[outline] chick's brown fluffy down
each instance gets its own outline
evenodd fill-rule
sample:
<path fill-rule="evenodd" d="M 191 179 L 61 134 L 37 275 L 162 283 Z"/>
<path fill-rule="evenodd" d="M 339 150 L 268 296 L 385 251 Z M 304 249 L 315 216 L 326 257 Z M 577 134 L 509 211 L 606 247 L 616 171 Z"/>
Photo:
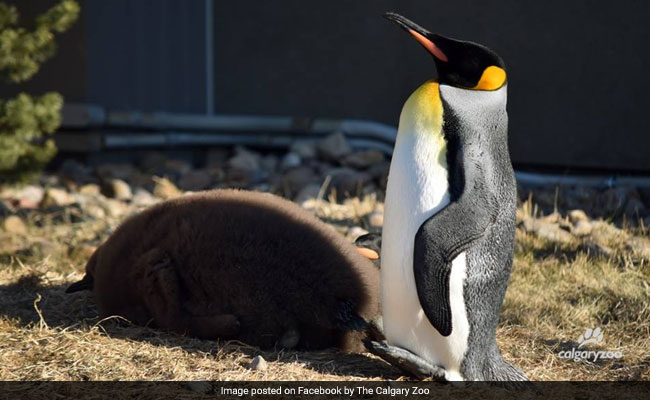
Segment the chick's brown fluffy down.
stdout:
<path fill-rule="evenodd" d="M 379 271 L 370 261 L 359 254 L 354 246 L 325 224 L 293 203 L 273 195 L 246 191 L 216 190 L 186 196 L 158 204 L 129 219 L 93 254 L 86 267 L 87 273 L 82 284 L 92 289 L 101 317 L 119 315 L 139 324 L 151 323 L 160 328 L 206 338 L 236 339 L 262 347 L 280 346 L 313 349 L 337 346 L 353 351 L 362 349 L 360 339 L 366 322 L 379 315 Z"/>

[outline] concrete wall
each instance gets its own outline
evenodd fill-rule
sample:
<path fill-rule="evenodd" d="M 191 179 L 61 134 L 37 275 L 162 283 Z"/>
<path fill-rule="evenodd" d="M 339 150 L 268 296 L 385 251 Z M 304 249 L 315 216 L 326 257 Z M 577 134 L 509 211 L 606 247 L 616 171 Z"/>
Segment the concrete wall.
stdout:
<path fill-rule="evenodd" d="M 379 16 L 387 9 L 400 12 L 434 31 L 454 37 L 478 41 L 497 50 L 508 63 L 509 81 L 510 142 L 513 159 L 517 165 L 650 171 L 650 138 L 645 117 L 648 107 L 650 53 L 645 42 L 650 36 L 650 26 L 645 20 L 650 13 L 650 1 L 602 2 L 549 0 L 544 2 L 444 0 L 303 1 L 291 0 L 225 2 L 214 0 L 214 100 L 217 113 L 369 118 L 396 126 L 400 109 L 410 92 L 425 80 L 435 76 L 434 62 L 410 37 Z M 62 91 L 69 100 L 94 103 L 115 109 L 159 110 L 204 113 L 207 107 L 206 100 L 205 0 L 82 0 L 83 20 L 61 39 L 57 56 L 45 65 L 42 73 L 24 87 L 33 92 L 55 89 Z M 18 5 L 30 13 L 56 1 L 52 0 L 19 0 Z M 15 92 L 16 88 L 1 88 L 0 96 Z"/>

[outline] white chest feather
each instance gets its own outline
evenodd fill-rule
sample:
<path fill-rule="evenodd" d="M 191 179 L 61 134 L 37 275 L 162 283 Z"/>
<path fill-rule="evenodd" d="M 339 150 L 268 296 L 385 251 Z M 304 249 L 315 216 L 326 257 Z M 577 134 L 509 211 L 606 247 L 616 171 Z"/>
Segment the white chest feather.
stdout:
<path fill-rule="evenodd" d="M 382 280 L 382 308 L 384 329 L 389 343 L 405 348 L 434 364 L 444 367 L 448 372 L 447 378 L 451 380 L 461 379 L 460 366 L 467 347 L 469 328 L 463 296 L 463 286 L 466 269 L 466 258 L 463 252 L 453 261 L 450 277 L 450 302 L 452 314 L 452 333 L 445 338 L 432 326 L 423 311 L 418 298 L 413 269 L 414 238 L 422 223 L 446 206 L 449 202 L 446 154 L 446 144 L 441 131 L 442 121 L 442 105 L 430 100 L 432 95 L 437 95 L 438 85 L 432 82 L 427 82 L 411 96 L 405 105 L 401 115 L 399 129 L 390 169 L 385 204 L 384 225 L 382 235 L 381 268 Z"/>

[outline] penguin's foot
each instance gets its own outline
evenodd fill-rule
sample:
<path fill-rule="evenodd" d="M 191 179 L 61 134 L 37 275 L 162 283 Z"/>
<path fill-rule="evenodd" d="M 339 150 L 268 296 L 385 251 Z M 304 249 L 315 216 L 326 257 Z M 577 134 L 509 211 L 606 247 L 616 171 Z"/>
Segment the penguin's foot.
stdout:
<path fill-rule="evenodd" d="M 425 360 L 411 352 L 402 348 L 390 345 L 386 341 L 380 342 L 365 340 L 364 344 L 369 351 L 385 360 L 392 365 L 399 368 L 405 372 L 419 379 L 431 378 L 437 381 L 446 382 L 446 374 L 445 369 L 431 364 Z"/>

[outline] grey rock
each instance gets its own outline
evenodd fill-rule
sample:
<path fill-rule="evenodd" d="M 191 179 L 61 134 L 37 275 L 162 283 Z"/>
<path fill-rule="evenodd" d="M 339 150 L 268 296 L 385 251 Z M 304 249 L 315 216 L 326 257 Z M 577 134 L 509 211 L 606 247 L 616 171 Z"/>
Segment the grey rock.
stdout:
<path fill-rule="evenodd" d="M 347 140 L 342 132 L 334 132 L 319 142 L 317 146 L 318 153 L 323 160 L 334 161 L 338 161 L 352 152 L 351 148 L 348 143 Z"/>
<path fill-rule="evenodd" d="M 573 236 L 569 233 L 561 228 L 557 225 L 540 221 L 536 221 L 534 233 L 539 237 L 548 240 L 563 243 L 567 243 L 573 240 Z"/>
<path fill-rule="evenodd" d="M 308 167 L 312 169 L 316 173 L 321 176 L 326 176 L 327 171 L 332 170 L 330 169 L 336 168 L 330 163 L 315 159 L 307 160 L 303 160 L 303 165 Z"/>
<path fill-rule="evenodd" d="M 271 154 L 268 154 L 260 159 L 260 168 L 266 171 L 271 173 L 276 171 L 279 162 L 277 157 Z"/>
<path fill-rule="evenodd" d="M 235 151 L 236 154 L 228 160 L 228 165 L 230 168 L 251 171 L 260 169 L 260 156 L 256 153 L 248 150 L 242 147 L 238 147 Z"/>
<path fill-rule="evenodd" d="M 59 171 L 59 173 L 63 178 L 74 182 L 78 184 L 82 184 L 91 182 L 94 180 L 93 176 L 93 172 L 92 168 L 88 167 L 77 161 L 70 159 L 66 159 L 63 163 Z"/>
<path fill-rule="evenodd" d="M 248 150 L 242 147 L 236 148 L 236 154 L 228 160 L 227 164 L 228 168 L 227 175 L 227 179 L 233 184 L 245 184 L 243 185 L 259 183 L 269 176 L 269 173 L 261 170 L 260 161 L 260 156 L 256 153 Z"/>
<path fill-rule="evenodd" d="M 104 200 L 101 204 L 103 206 L 104 210 L 109 217 L 117 218 L 122 216 L 129 211 L 129 208 L 124 202 L 114 199 L 109 198 Z"/>
<path fill-rule="evenodd" d="M 321 185 L 313 183 L 307 185 L 301 189 L 295 197 L 294 200 L 297 204 L 302 205 L 306 200 L 316 199 L 320 193 Z"/>
<path fill-rule="evenodd" d="M 375 164 L 382 163 L 384 160 L 384 155 L 382 152 L 375 150 L 368 150 L 366 151 L 356 152 L 348 155 L 343 159 L 342 164 L 353 168 L 361 169 L 365 169 Z"/>
<path fill-rule="evenodd" d="M 81 194 L 89 196 L 96 196 L 100 195 L 101 191 L 99 185 L 95 184 L 88 184 L 81 186 L 78 191 Z"/>
<path fill-rule="evenodd" d="M 583 251 L 585 251 L 590 255 L 594 257 L 598 257 L 609 258 L 613 255 L 613 249 L 606 245 L 598 242 L 592 239 L 588 239 L 590 240 L 585 240 L 581 246 Z"/>
<path fill-rule="evenodd" d="M 371 176 L 366 172 L 357 171 L 347 167 L 343 167 L 339 168 L 335 168 L 327 171 L 326 175 L 331 177 L 330 187 L 336 190 L 338 199 L 342 199 L 348 196 L 354 196 L 360 193 L 365 183 L 371 180 Z"/>
<path fill-rule="evenodd" d="M 610 245 L 620 243 L 627 240 L 628 236 L 626 232 L 603 220 L 595 220 L 590 222 L 592 226 L 592 231 L 590 235 L 586 237 L 585 244 L 592 253 L 598 256 L 610 257 L 614 252 L 610 246 Z"/>
<path fill-rule="evenodd" d="M 153 175 L 149 173 L 141 172 L 143 171 L 136 170 L 129 178 L 127 182 L 133 187 L 144 187 L 148 189 L 148 190 L 152 190 L 154 186 Z"/>
<path fill-rule="evenodd" d="M 45 191 L 45 193 L 39 205 L 42 208 L 47 208 L 55 206 L 66 206 L 72 204 L 76 202 L 76 198 L 74 196 L 63 189 L 59 188 L 50 188 Z"/>
<path fill-rule="evenodd" d="M 230 152 L 226 149 L 222 148 L 213 148 L 208 151 L 206 155 L 206 168 L 222 168 L 228 160 Z"/>
<path fill-rule="evenodd" d="M 268 369 L 268 364 L 264 358 L 262 356 L 258 355 L 259 356 L 254 357 L 252 361 L 249 363 L 248 368 L 252 370 L 260 371 L 264 371 Z"/>
<path fill-rule="evenodd" d="M 521 225 L 526 232 L 530 233 L 534 233 L 535 231 L 535 219 L 527 215 L 524 215 L 522 220 L 521 221 Z"/>
<path fill-rule="evenodd" d="M 25 235 L 27 234 L 27 227 L 21 218 L 15 215 L 12 215 L 5 218 L 3 222 L 3 226 L 4 230 L 8 233 L 14 234 Z"/>
<path fill-rule="evenodd" d="M 124 181 L 120 179 L 115 179 L 112 181 L 113 193 L 115 198 L 121 200 L 130 200 L 133 196 L 131 188 L 129 184 Z"/>
<path fill-rule="evenodd" d="M 288 152 L 290 153 L 286 153 L 282 159 L 281 163 L 281 167 L 282 171 L 285 171 L 290 169 L 295 168 L 301 165 L 302 161 L 301 157 L 296 153 L 292 152 Z"/>
<path fill-rule="evenodd" d="M 192 170 L 192 164 L 184 160 L 177 159 L 165 160 L 165 174 L 174 178 L 178 178 Z"/>
<path fill-rule="evenodd" d="M 647 260 L 650 260 L 650 239 L 643 237 L 634 237 L 626 242 L 628 249 L 632 251 L 634 254 Z"/>
<path fill-rule="evenodd" d="M 375 179 L 379 180 L 388 176 L 390 166 L 390 162 L 384 161 L 371 165 L 366 171 Z"/>
<path fill-rule="evenodd" d="M 293 143 L 290 148 L 290 152 L 295 153 L 303 159 L 311 159 L 316 157 L 317 152 L 315 143 L 311 141 L 299 141 Z"/>
<path fill-rule="evenodd" d="M 562 217 L 561 216 L 558 212 L 554 212 L 540 218 L 539 219 L 539 220 L 547 223 L 555 224 L 559 223 Z"/>
<path fill-rule="evenodd" d="M 121 179 L 108 179 L 102 186 L 102 194 L 108 197 L 113 198 L 120 200 L 130 200 L 133 196 L 132 191 L 130 185 Z"/>
<path fill-rule="evenodd" d="M 199 169 L 195 169 L 183 174 L 178 183 L 179 188 L 183 190 L 194 191 L 198 191 L 203 190 L 209 188 L 212 180 L 210 174 L 205 170 Z"/>
<path fill-rule="evenodd" d="M 166 178 L 154 178 L 155 184 L 153 194 L 157 197 L 163 199 L 169 199 L 177 197 L 183 193 L 175 186 L 173 182 Z"/>
<path fill-rule="evenodd" d="M 526 232 L 534 234 L 541 238 L 555 242 L 566 243 L 573 240 L 573 236 L 568 232 L 564 230 L 556 223 L 548 222 L 548 220 L 540 219 L 535 219 L 531 217 L 525 217 L 522 222 L 522 226 Z"/>
<path fill-rule="evenodd" d="M 223 168 L 217 167 L 211 167 L 206 169 L 206 170 L 210 177 L 212 182 L 217 182 L 215 183 L 223 182 L 226 178 L 226 173 Z"/>
<path fill-rule="evenodd" d="M 152 174 L 160 175 L 164 175 L 165 171 L 165 165 L 167 158 L 164 154 L 160 152 L 153 151 L 145 154 L 142 158 L 140 162 L 140 167 L 144 170 Z"/>
<path fill-rule="evenodd" d="M 574 235 L 579 236 L 586 236 L 591 234 L 593 230 L 593 226 L 592 225 L 589 221 L 583 220 L 578 220 L 572 228 L 571 231 Z"/>
<path fill-rule="evenodd" d="M 625 237 L 625 232 L 611 224 L 601 220 L 596 221 L 591 221 L 593 229 L 592 236 L 598 241 L 603 243 L 607 243 L 613 239 L 617 239 Z"/>
<path fill-rule="evenodd" d="M 17 198 L 22 201 L 25 200 L 32 204 L 37 204 L 41 202 L 45 194 L 44 189 L 38 186 L 32 185 L 28 185 L 15 192 L 14 195 Z"/>
<path fill-rule="evenodd" d="M 370 225 L 371 226 L 376 228 L 381 227 L 383 226 L 384 218 L 383 214 L 379 212 L 375 211 L 368 215 L 368 221 Z"/>
<path fill-rule="evenodd" d="M 580 221 L 584 221 L 589 222 L 589 218 L 585 212 L 583 210 L 579 209 L 575 209 L 568 212 L 568 217 L 571 223 L 575 224 L 579 222 Z"/>
<path fill-rule="evenodd" d="M 83 207 L 83 211 L 88 215 L 94 218 L 99 220 L 103 220 L 106 216 L 106 212 L 105 209 L 98 204 L 94 203 L 89 203 Z"/>
<path fill-rule="evenodd" d="M 131 164 L 125 163 L 112 164 L 114 163 L 107 164 L 102 164 L 96 167 L 96 172 L 99 177 L 104 180 L 117 179 L 126 181 L 130 181 L 131 177 L 138 172 L 136 168 Z"/>
<path fill-rule="evenodd" d="M 158 202 L 159 200 L 146 190 L 141 188 L 137 188 L 132 199 L 133 206 L 142 207 L 147 207 L 152 205 Z"/>
<path fill-rule="evenodd" d="M 289 171 L 283 176 L 282 181 L 284 189 L 289 190 L 290 194 L 298 193 L 309 184 L 319 184 L 320 179 L 310 168 L 301 166 L 293 169 Z"/>

